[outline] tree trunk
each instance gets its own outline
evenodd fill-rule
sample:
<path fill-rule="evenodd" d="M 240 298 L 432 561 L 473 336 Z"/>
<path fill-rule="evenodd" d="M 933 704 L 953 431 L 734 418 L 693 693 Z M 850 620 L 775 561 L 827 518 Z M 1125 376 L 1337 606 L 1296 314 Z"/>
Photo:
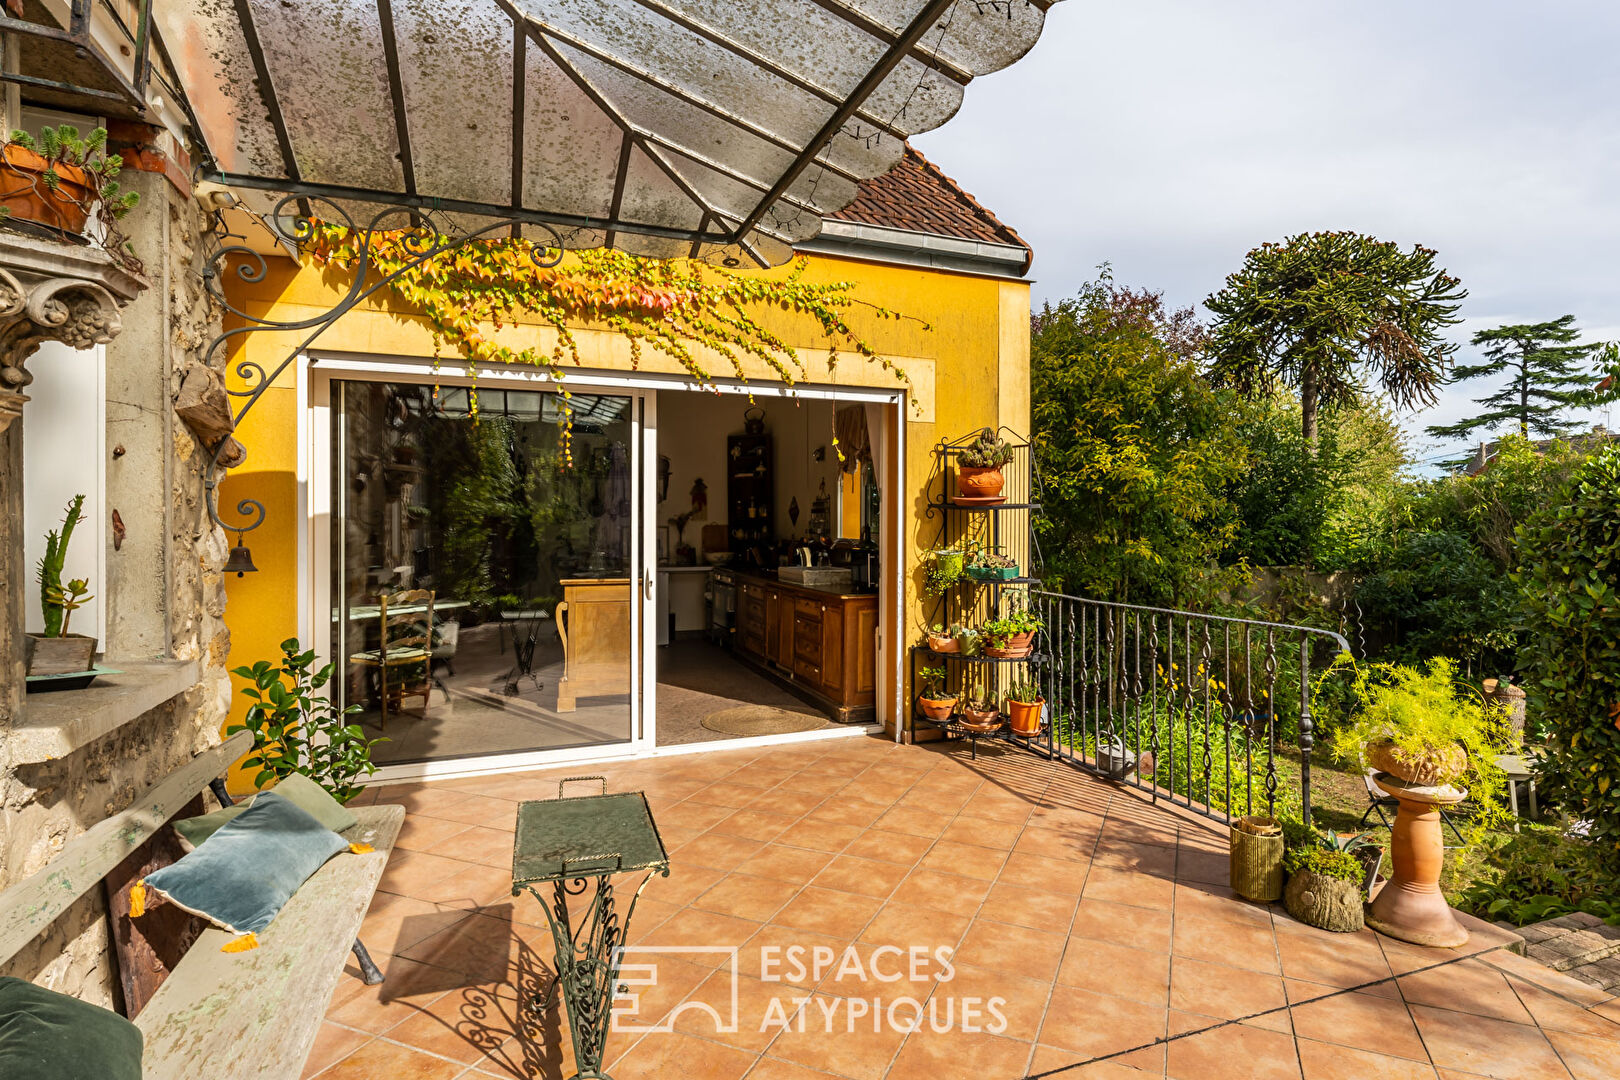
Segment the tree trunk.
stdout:
<path fill-rule="evenodd" d="M 1307 364 L 1301 373 L 1300 392 L 1302 419 L 1302 430 L 1308 453 L 1314 457 L 1316 453 L 1318 444 L 1318 380 L 1314 366 Z"/>
<path fill-rule="evenodd" d="M 1365 926 L 1364 911 L 1360 883 L 1305 871 L 1289 876 L 1284 893 L 1284 904 L 1289 914 L 1309 925 L 1334 932 L 1357 932 Z"/>

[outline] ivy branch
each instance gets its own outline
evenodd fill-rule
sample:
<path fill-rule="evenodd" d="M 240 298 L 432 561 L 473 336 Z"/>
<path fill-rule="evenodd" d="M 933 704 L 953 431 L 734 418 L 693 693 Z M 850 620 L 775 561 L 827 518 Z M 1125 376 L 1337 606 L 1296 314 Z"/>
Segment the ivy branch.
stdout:
<path fill-rule="evenodd" d="M 835 372 L 842 350 L 852 350 L 909 388 L 909 375 L 856 334 L 845 314 L 859 306 L 884 319 L 914 318 L 852 297 L 853 281 L 816 284 L 803 280 L 808 261 L 799 257 L 784 278 L 735 273 L 694 260 L 645 258 L 609 248 L 574 251 L 557 267 L 542 266 L 549 249 L 524 238 L 474 239 L 404 270 L 435 238 L 424 230 L 397 230 L 370 234 L 370 263 L 380 275 L 402 272 L 389 283 L 393 293 L 422 314 L 435 340 L 435 360 L 446 345 L 459 352 L 474 380 L 481 364 L 528 364 L 544 368 L 561 384 L 567 364 L 582 365 L 573 325 L 596 324 L 623 335 L 629 342 L 632 368 L 639 368 L 646 347 L 672 357 L 701 385 L 714 379 L 700 355 L 705 350 L 720 357 L 739 381 L 749 382 L 745 360 L 754 357 L 790 387 L 809 374 L 796 349 L 759 322 L 755 313 L 772 307 L 813 318 L 828 344 L 828 367 Z M 337 225 L 315 221 L 305 251 L 319 264 L 341 270 L 358 266 L 365 234 Z M 557 331 L 552 349 L 512 349 L 493 340 L 482 328 L 491 324 L 498 331 L 526 313 Z M 572 395 L 564 388 L 563 462 L 571 466 Z M 471 409 L 478 412 L 475 386 Z"/>

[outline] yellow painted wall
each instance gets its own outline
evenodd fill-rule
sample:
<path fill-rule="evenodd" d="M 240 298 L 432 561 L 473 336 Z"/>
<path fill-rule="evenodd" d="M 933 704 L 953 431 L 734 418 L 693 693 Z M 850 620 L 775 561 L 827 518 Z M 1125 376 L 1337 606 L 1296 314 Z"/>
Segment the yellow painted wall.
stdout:
<path fill-rule="evenodd" d="M 1027 433 L 1029 413 L 1029 289 L 1026 283 L 817 255 L 808 257 L 807 281 L 854 281 L 853 297 L 915 318 L 888 320 L 857 306 L 847 316 L 854 330 L 912 379 L 907 407 L 906 536 L 908 550 L 905 647 L 917 640 L 922 628 L 920 553 L 935 545 L 938 524 L 923 513 L 935 443 L 989 425 Z M 298 440 L 296 370 L 289 366 L 246 419 L 237 437 L 250 449 L 247 461 L 222 484 L 221 513 L 230 521 L 236 500 L 249 497 L 266 503 L 267 522 L 248 537 L 259 573 L 227 582 L 233 666 L 276 657 L 280 641 L 297 633 L 297 600 L 308 584 L 297 581 L 297 536 L 307 525 L 296 517 Z M 315 351 L 415 357 L 432 356 L 434 343 L 420 319 L 391 308 L 384 291 L 370 304 L 351 312 L 316 341 Z M 287 260 L 273 260 L 270 272 L 257 284 L 226 276 L 238 307 L 282 321 L 313 316 L 332 306 L 346 282 Z M 894 387 L 895 377 L 851 351 L 843 353 L 836 370 L 828 371 L 825 343 L 812 321 L 773 309 L 760 320 L 799 350 L 810 383 Z M 244 336 L 230 362 L 230 386 L 244 387 L 237 362 L 251 359 L 271 371 L 300 340 L 293 334 L 258 332 Z M 627 342 L 611 332 L 582 327 L 576 330 L 585 367 L 624 371 L 631 366 Z M 549 348 L 554 332 L 535 323 L 521 321 L 496 335 L 511 346 Z M 646 349 L 642 370 L 681 372 L 676 362 Z M 711 356 L 710 373 L 724 377 L 732 374 L 723 360 Z M 763 364 L 750 364 L 749 378 L 770 377 Z M 309 469 L 329 469 L 328 462 L 310 462 Z M 239 719 L 245 707 L 238 703 L 232 718 Z M 455 370 L 454 358 L 445 358 L 446 370 Z"/>

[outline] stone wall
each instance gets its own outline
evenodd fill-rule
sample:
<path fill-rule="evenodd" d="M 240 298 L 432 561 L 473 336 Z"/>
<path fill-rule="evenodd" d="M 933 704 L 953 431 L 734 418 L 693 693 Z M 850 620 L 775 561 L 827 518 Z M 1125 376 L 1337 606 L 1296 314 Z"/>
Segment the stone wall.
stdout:
<path fill-rule="evenodd" d="M 125 535 L 116 543 L 109 529 L 108 578 L 99 592 L 108 607 L 108 638 L 102 643 L 108 660 L 198 659 L 202 670 L 198 682 L 180 695 L 59 761 L 14 767 L 6 746 L 12 710 L 0 694 L 0 889 L 44 868 L 69 839 L 118 811 L 198 751 L 216 743 L 229 705 L 223 566 L 226 538 L 210 521 L 203 498 L 202 476 L 206 453 L 172 409 L 184 371 L 218 329 L 218 316 L 203 286 L 205 220 L 160 147 L 145 147 L 121 179 L 142 194 L 141 205 L 123 222 L 144 265 L 149 287 L 122 311 L 122 330 L 107 346 L 107 506 L 119 511 Z M 100 1004 L 115 1005 L 118 995 L 104 897 L 98 888 L 83 898 L 1 970 Z M 6 436 L 21 436 L 28 413 L 12 425 Z"/>

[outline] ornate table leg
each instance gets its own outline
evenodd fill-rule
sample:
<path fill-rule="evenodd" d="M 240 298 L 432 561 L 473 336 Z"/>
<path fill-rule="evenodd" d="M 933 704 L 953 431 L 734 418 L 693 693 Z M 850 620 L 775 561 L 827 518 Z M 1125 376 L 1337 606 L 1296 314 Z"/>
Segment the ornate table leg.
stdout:
<path fill-rule="evenodd" d="M 526 887 L 544 907 L 555 944 L 557 980 L 554 986 L 561 989 L 573 1041 L 577 1072 L 571 1080 L 612 1080 L 603 1070 L 606 1039 L 611 1026 L 612 1001 L 616 994 L 624 940 L 637 900 L 654 873 L 647 873 L 620 919 L 611 877 L 607 874 L 554 880 L 549 905 L 533 885 Z M 585 894 L 595 886 L 583 911 L 571 913 L 568 900 Z M 533 1002 L 534 1011 L 543 1013 L 550 998 Z"/>
<path fill-rule="evenodd" d="M 1381 774 L 1374 781 L 1399 801 L 1391 839 L 1392 876 L 1368 907 L 1366 922 L 1373 928 L 1395 938 L 1424 946 L 1457 947 L 1466 943 L 1469 936 L 1445 900 L 1438 884 L 1444 853 L 1440 807 L 1459 803 L 1464 796 L 1459 793 L 1437 794 L 1434 789 L 1410 789 Z"/>

